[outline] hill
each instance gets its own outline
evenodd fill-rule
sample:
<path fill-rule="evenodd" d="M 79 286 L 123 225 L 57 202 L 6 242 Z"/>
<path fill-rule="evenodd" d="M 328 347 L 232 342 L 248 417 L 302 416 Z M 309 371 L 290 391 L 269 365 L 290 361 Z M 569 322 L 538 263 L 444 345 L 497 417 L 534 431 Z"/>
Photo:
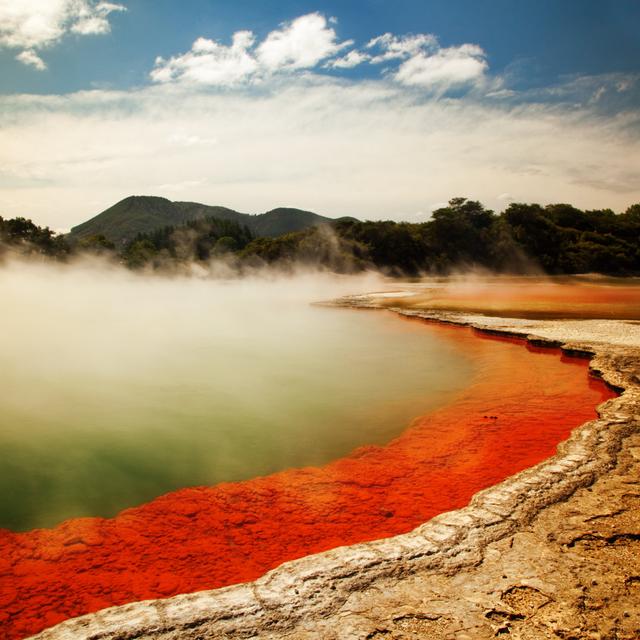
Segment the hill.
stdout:
<path fill-rule="evenodd" d="M 253 235 L 260 237 L 272 237 L 301 230 L 324 223 L 333 224 L 335 220 L 315 213 L 293 208 L 277 208 L 262 214 L 254 215 L 243 213 L 221 206 L 211 206 L 193 202 L 174 202 L 161 197 L 149 196 L 130 196 L 83 223 L 72 228 L 69 235 L 71 239 L 84 239 L 94 236 L 101 235 L 118 246 L 122 246 L 140 234 L 150 233 L 168 226 L 179 226 L 193 220 L 211 218 L 233 222 L 247 227 Z"/>

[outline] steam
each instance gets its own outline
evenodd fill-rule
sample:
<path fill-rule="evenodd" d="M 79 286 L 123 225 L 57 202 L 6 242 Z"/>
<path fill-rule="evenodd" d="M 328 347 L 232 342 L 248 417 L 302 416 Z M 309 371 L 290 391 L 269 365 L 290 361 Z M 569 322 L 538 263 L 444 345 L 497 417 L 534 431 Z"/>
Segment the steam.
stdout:
<path fill-rule="evenodd" d="M 345 276 L 300 271 L 287 275 L 266 269 L 241 278 L 212 279 L 210 267 L 199 277 L 144 275 L 93 259 L 64 264 L 11 261 L 0 268 L 0 292 L 3 302 L 3 329 L 0 335 L 0 450 L 0 525 L 18 529 L 53 525 L 70 516 L 108 515 L 180 487 L 242 479 L 288 467 L 322 463 L 348 453 L 358 445 L 387 442 L 417 416 L 444 401 L 465 381 L 470 368 L 455 348 L 428 334 L 423 327 L 409 327 L 390 316 L 314 307 L 311 302 L 387 288 L 389 283 L 378 275 Z"/>

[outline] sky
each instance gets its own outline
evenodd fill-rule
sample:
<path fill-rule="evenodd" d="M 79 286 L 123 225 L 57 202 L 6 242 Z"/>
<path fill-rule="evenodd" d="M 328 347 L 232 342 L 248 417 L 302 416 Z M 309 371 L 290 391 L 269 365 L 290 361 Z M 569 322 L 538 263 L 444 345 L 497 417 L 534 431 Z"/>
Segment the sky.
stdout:
<path fill-rule="evenodd" d="M 622 211 L 640 199 L 640 3 L 636 0 L 330 0 L 182 0 L 0 0 L 0 216 L 20 215 L 59 230 L 68 229 L 129 195 L 159 195 L 174 200 L 191 200 L 256 214 L 280 206 L 293 206 L 332 216 L 351 215 L 364 219 L 427 220 L 432 211 L 456 196 L 471 197 L 500 212 L 511 202 L 569 202 L 583 208 Z"/>

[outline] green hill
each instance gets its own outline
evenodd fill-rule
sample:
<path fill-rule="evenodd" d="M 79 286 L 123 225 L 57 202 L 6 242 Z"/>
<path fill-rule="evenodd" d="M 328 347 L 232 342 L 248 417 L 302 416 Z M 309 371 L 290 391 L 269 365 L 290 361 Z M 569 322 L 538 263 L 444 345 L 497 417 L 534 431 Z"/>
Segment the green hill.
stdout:
<path fill-rule="evenodd" d="M 291 208 L 277 208 L 255 217 L 249 226 L 255 236 L 273 237 L 301 230 L 324 223 L 331 223 L 336 221 L 312 212 Z"/>
<path fill-rule="evenodd" d="M 150 196 L 130 196 L 83 223 L 72 228 L 69 235 L 71 239 L 81 239 L 102 234 L 119 247 L 141 233 L 149 233 L 168 226 L 180 226 L 191 220 L 213 217 L 246 225 L 255 236 L 270 237 L 301 230 L 324 223 L 334 223 L 335 220 L 314 213 L 293 208 L 278 208 L 262 214 L 254 215 L 242 213 L 220 206 L 212 206 L 191 202 L 173 202 L 165 198 Z"/>

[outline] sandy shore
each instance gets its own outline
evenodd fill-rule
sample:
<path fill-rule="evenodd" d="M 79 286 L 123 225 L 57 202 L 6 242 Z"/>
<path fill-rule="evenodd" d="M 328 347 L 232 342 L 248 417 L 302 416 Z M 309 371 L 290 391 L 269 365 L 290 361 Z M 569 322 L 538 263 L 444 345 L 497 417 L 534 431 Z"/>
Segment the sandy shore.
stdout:
<path fill-rule="evenodd" d="M 393 538 L 337 549 L 282 565 L 254 583 L 117 607 L 61 624 L 36 636 L 42 640 L 152 638 L 158 639 L 235 638 L 365 639 L 454 638 L 460 640 L 508 635 L 514 638 L 589 638 L 634 639 L 640 637 L 640 349 L 640 324 L 630 321 L 553 321 L 493 318 L 469 314 L 400 309 L 387 298 L 360 297 L 341 300 L 340 305 L 391 308 L 397 312 L 447 322 L 470 325 L 482 330 L 520 336 L 541 344 L 561 345 L 570 353 L 592 354 L 591 371 L 624 393 L 599 407 L 599 418 L 576 429 L 554 457 L 474 496 L 468 508 L 440 515 L 410 533 Z"/>

